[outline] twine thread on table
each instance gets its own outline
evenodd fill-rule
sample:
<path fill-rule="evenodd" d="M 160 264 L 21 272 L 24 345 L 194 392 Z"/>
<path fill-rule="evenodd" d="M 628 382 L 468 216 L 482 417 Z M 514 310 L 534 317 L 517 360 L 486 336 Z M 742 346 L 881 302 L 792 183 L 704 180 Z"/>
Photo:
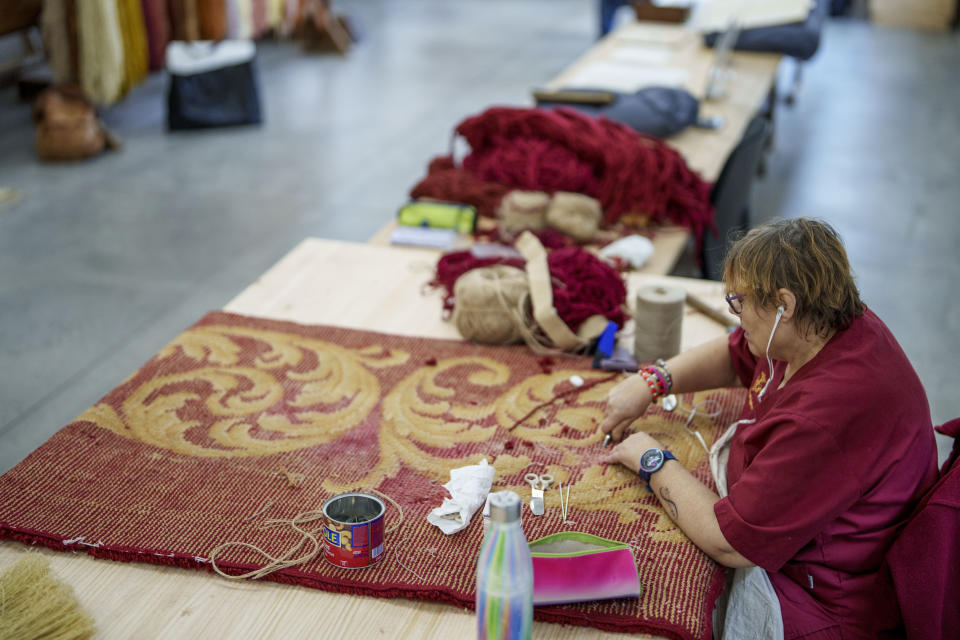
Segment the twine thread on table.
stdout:
<path fill-rule="evenodd" d="M 678 354 L 680 350 L 685 299 L 686 295 L 684 289 L 659 285 L 651 285 L 640 289 L 636 296 L 635 331 L 634 356 L 638 362 L 649 362 L 660 358 L 667 359 Z"/>
<path fill-rule="evenodd" d="M 309 562 L 318 554 L 322 546 L 314 531 L 304 529 L 299 526 L 326 518 L 322 510 L 313 509 L 301 512 L 291 519 L 274 519 L 265 521 L 261 529 L 287 525 L 302 536 L 300 540 L 282 554 L 276 557 L 256 545 L 240 541 L 228 541 L 217 546 L 209 553 L 209 561 L 214 571 L 221 576 L 232 580 L 251 579 L 258 579 L 277 571 Z M 224 550 L 233 547 L 240 547 L 252 550 L 269 560 L 268 564 L 243 574 L 232 575 L 225 572 L 216 564 L 216 556 Z M 368 490 L 387 500 L 397 509 L 399 516 L 396 522 L 385 529 L 384 536 L 391 534 L 400 527 L 404 519 L 403 511 L 399 504 L 387 495 L 375 489 Z M 309 542 L 310 550 L 297 557 L 292 557 Z"/>

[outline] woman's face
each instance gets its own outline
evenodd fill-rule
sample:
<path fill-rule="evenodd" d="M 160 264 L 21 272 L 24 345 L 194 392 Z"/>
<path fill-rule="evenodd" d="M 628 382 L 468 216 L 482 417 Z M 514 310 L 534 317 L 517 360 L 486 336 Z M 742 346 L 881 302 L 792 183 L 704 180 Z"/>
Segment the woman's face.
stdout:
<path fill-rule="evenodd" d="M 765 309 L 756 304 L 750 295 L 745 294 L 740 298 L 735 300 L 731 306 L 730 312 L 740 318 L 741 326 L 750 351 L 755 357 L 765 357 L 769 338 L 775 324 L 777 313 L 776 309 Z M 770 356 L 777 359 L 776 348 L 777 342 L 776 337 L 770 347 Z M 778 335 L 783 328 L 782 322 L 777 329 Z M 738 296 L 739 292 L 731 292 L 731 296 Z M 739 314 L 735 313 L 734 308 L 741 310 Z"/>

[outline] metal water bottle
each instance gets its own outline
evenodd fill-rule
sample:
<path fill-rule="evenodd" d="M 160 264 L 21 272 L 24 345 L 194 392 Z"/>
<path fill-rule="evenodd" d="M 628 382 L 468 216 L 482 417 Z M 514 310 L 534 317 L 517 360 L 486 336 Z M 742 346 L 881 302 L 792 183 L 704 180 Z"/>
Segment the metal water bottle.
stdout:
<path fill-rule="evenodd" d="M 477 632 L 479 640 L 498 640 L 502 639 L 519 640 L 531 638 L 533 606 L 533 565 L 529 548 L 521 527 L 522 501 L 518 495 L 510 491 L 501 491 L 490 495 L 490 529 L 485 537 L 478 557 L 476 598 Z"/>

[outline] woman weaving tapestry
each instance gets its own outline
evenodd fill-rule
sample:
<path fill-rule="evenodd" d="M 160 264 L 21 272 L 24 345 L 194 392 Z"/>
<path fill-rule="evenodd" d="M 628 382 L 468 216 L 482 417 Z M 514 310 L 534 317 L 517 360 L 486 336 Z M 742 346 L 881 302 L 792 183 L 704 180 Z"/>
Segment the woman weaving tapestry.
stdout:
<path fill-rule="evenodd" d="M 717 638 L 876 638 L 899 626 L 899 611 L 887 572 L 880 569 L 886 552 L 915 503 L 937 476 L 936 447 L 925 390 L 900 346 L 883 322 L 861 302 L 841 240 L 828 224 L 808 219 L 791 219 L 755 228 L 730 248 L 723 275 L 731 312 L 741 318 L 741 326 L 729 336 L 694 348 L 622 382 L 610 392 L 601 430 L 617 441 L 658 396 L 742 384 L 750 390 L 741 417 L 711 449 L 710 459 L 718 494 L 696 480 L 647 432 L 633 433 L 614 448 L 607 459 L 639 472 L 669 515 L 698 547 L 721 565 L 737 568 L 717 609 Z"/>

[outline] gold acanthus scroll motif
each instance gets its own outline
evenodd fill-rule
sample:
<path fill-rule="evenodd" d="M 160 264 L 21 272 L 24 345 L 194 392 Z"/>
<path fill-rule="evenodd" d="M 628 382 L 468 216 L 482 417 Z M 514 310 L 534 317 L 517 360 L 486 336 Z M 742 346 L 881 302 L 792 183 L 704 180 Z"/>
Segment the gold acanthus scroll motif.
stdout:
<path fill-rule="evenodd" d="M 106 403 L 95 405 L 77 419 L 94 422 L 123 436 L 194 457 L 233 457 L 260 456 L 310 447 L 330 441 L 363 422 L 382 395 L 378 379 L 367 369 L 404 365 L 410 354 L 386 350 L 375 345 L 353 350 L 319 340 L 278 332 L 235 327 L 205 326 L 188 331 L 162 350 L 157 358 L 186 357 L 204 365 L 200 368 L 150 378 L 124 399 L 119 413 Z M 241 350 L 237 338 L 256 340 L 262 349 L 251 366 L 240 366 Z M 198 419 L 190 420 L 188 407 L 199 404 L 216 419 L 202 434 L 187 433 L 203 426 Z M 282 369 L 288 369 L 281 380 L 275 374 Z"/>
<path fill-rule="evenodd" d="M 460 357 L 444 359 L 429 367 L 421 367 L 396 384 L 383 401 L 381 408 L 381 426 L 379 436 L 380 459 L 377 465 L 364 476 L 343 483 L 328 478 L 323 485 L 326 490 L 335 492 L 359 486 L 376 487 L 386 477 L 404 465 L 431 479 L 448 480 L 450 469 L 477 463 L 485 457 L 481 452 L 465 458 L 457 457 L 444 458 L 421 447 L 444 450 L 465 442 L 482 442 L 493 437 L 497 427 L 482 424 L 494 411 L 497 402 L 473 404 L 457 397 L 463 395 L 465 386 L 492 387 L 506 384 L 510 375 L 509 367 L 494 360 L 482 357 Z M 438 381 L 447 376 L 447 385 Z M 457 375 L 445 376 L 454 370 Z"/>
<path fill-rule="evenodd" d="M 498 429 L 510 429 L 517 420 L 564 389 L 568 389 L 570 376 L 575 374 L 591 379 L 591 375 L 579 370 L 558 370 L 551 373 L 534 375 L 511 387 L 490 402 L 478 402 L 466 399 L 470 387 L 492 387 L 504 385 L 510 378 L 509 367 L 492 359 L 480 357 L 463 357 L 440 360 L 435 367 L 421 368 L 397 384 L 383 401 L 379 440 L 380 462 L 365 475 L 352 481 L 325 480 L 324 489 L 334 492 L 364 486 L 377 486 L 386 477 L 402 467 L 410 468 L 434 480 L 446 482 L 452 469 L 479 462 L 486 455 L 478 453 L 469 456 L 443 455 L 443 451 L 470 442 L 480 443 L 493 439 Z M 517 439 L 535 441 L 538 446 L 563 450 L 569 447 L 581 448 L 600 441 L 600 436 L 573 440 L 562 435 L 565 426 L 587 434 L 595 430 L 600 413 L 597 407 L 577 403 L 601 403 L 606 398 L 604 389 L 592 388 L 575 397 L 569 405 L 562 402 L 556 418 L 541 426 L 539 414 L 513 429 L 510 435 Z M 496 456 L 496 478 L 504 478 L 518 473 L 533 462 L 527 453 L 516 450 L 512 454 L 502 453 Z"/>

